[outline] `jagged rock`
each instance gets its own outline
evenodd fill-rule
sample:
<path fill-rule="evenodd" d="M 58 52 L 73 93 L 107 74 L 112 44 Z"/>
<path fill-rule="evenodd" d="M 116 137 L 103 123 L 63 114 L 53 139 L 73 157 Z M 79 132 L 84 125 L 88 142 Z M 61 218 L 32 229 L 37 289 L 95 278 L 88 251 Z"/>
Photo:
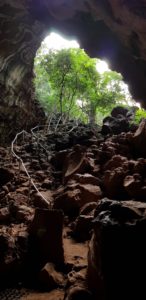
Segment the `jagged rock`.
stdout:
<path fill-rule="evenodd" d="M 0 209 L 0 223 L 5 223 L 6 224 L 9 220 L 10 222 L 10 212 L 8 207 L 4 207 Z"/>
<path fill-rule="evenodd" d="M 115 155 L 111 158 L 112 159 L 108 161 L 104 166 L 104 170 L 111 170 L 111 171 L 119 167 L 123 167 L 123 165 L 126 166 L 126 164 L 128 169 L 128 162 L 127 158 L 120 155 Z"/>
<path fill-rule="evenodd" d="M 145 237 L 146 223 L 146 204 L 144 203 L 132 201 L 111 201 L 107 199 L 103 199 L 99 204 L 95 212 L 94 227 L 94 233 L 90 243 L 88 259 L 88 281 L 89 287 L 93 292 L 97 299 L 116 300 L 118 296 L 118 300 L 129 299 L 135 299 L 135 297 L 142 298 L 145 291 L 145 281 L 146 259 L 145 255 L 146 249 Z"/>
<path fill-rule="evenodd" d="M 80 184 L 74 183 L 69 185 L 67 185 L 66 189 L 68 189 L 64 192 L 59 189 L 57 193 L 56 194 L 54 202 L 54 208 L 61 209 L 63 210 L 66 215 L 75 216 L 79 213 L 79 209 L 87 203 L 92 202 L 97 202 L 102 197 L 102 193 L 100 188 L 101 187 L 90 184 Z"/>
<path fill-rule="evenodd" d="M 91 163 L 92 165 L 91 159 L 89 160 L 86 155 L 85 150 L 85 148 L 79 145 L 76 145 L 74 148 L 73 152 L 71 152 L 67 155 L 65 163 L 63 170 L 63 174 L 64 178 L 65 181 L 69 179 L 73 174 L 78 173 L 82 173 L 82 172 L 92 168 Z"/>
<path fill-rule="evenodd" d="M 42 269 L 39 276 L 41 285 L 43 288 L 44 289 L 51 290 L 58 287 L 64 287 L 66 282 L 65 280 L 65 276 L 60 272 L 56 271 L 54 264 L 50 263 L 47 263 Z"/>
<path fill-rule="evenodd" d="M 118 106 L 114 108 L 113 108 L 111 112 L 111 116 L 115 118 L 118 118 L 119 115 L 122 115 L 126 117 L 129 111 L 127 108 L 119 106 Z"/>
<path fill-rule="evenodd" d="M 66 159 L 67 153 L 68 155 L 68 150 L 64 150 L 57 152 L 52 156 L 51 161 L 51 162 L 57 169 L 62 170 L 64 164 Z"/>
<path fill-rule="evenodd" d="M 46 189 L 50 189 L 52 185 L 52 181 L 51 180 L 46 178 L 43 182 L 41 186 L 42 188 L 43 190 L 43 188 Z"/>
<path fill-rule="evenodd" d="M 10 226 L 4 226 L 0 228 L 0 264 L 1 284 L 1 288 L 4 284 L 6 286 L 10 286 L 18 281 L 18 279 L 22 278 L 23 274 L 23 269 L 26 257 L 26 254 L 28 250 L 28 238 L 27 227 L 22 224 L 14 225 L 14 224 Z"/>
<path fill-rule="evenodd" d="M 132 141 L 133 146 L 134 144 L 135 152 L 136 156 L 143 155 L 141 156 L 146 157 L 146 144 L 144 142 L 146 138 L 146 119 L 144 119 L 140 124 L 137 130 L 134 135 Z"/>
<path fill-rule="evenodd" d="M 124 168 L 121 167 L 117 168 L 112 171 L 109 170 L 105 171 L 103 183 L 104 185 L 105 191 L 108 197 L 112 199 L 112 198 L 116 199 L 116 198 L 120 199 L 119 198 L 123 199 L 123 196 L 125 199 L 125 190 L 123 184 L 124 179 L 126 175 L 127 171 L 126 171 L 122 169 Z"/>
<path fill-rule="evenodd" d="M 25 205 L 27 204 L 29 199 L 28 200 L 28 196 L 21 193 L 13 192 L 10 193 L 6 196 L 9 203 L 10 202 L 14 202 L 16 206 L 17 205 Z"/>
<path fill-rule="evenodd" d="M 140 201 L 145 201 L 146 193 L 146 182 L 143 181 L 141 176 L 140 175 L 135 173 L 133 176 L 126 176 L 124 180 L 124 184 L 123 184 L 126 190 L 131 197 Z"/>
<path fill-rule="evenodd" d="M 102 194 L 101 187 L 90 184 L 80 184 L 79 187 L 81 191 L 82 199 L 83 203 L 80 207 L 87 203 L 92 202 L 97 202 L 100 198 L 101 200 Z"/>
<path fill-rule="evenodd" d="M 67 274 L 67 286 L 74 285 L 82 285 L 82 287 L 85 283 L 86 281 L 87 272 L 87 268 L 85 267 L 79 267 L 79 270 L 77 271 L 73 270 Z"/>
<path fill-rule="evenodd" d="M 74 190 L 69 190 L 60 194 L 56 195 L 55 199 L 54 200 L 54 208 L 58 209 L 62 209 L 65 215 L 77 216 L 76 215 L 78 214 L 80 206 L 82 206 L 80 202 L 81 202 L 81 191 L 79 189 L 75 188 Z"/>
<path fill-rule="evenodd" d="M 131 129 L 131 121 L 133 117 L 134 119 L 134 114 L 135 108 L 130 110 L 120 106 L 118 106 L 114 108 L 113 109 L 111 113 L 111 116 L 109 116 L 103 119 L 103 124 L 101 132 L 106 135 L 107 134 L 118 134 L 122 132 L 127 132 L 132 129 L 133 130 L 137 129 L 133 125 Z"/>
<path fill-rule="evenodd" d="M 23 223 L 32 221 L 32 220 L 34 216 L 34 209 L 30 207 L 23 205 L 21 205 L 17 207 L 16 212 L 16 220 L 19 222 L 23 222 Z"/>
<path fill-rule="evenodd" d="M 92 296 L 91 292 L 87 289 L 88 288 L 78 286 L 74 286 L 70 288 L 69 288 L 66 293 L 65 296 L 64 300 L 80 300 L 82 299 L 87 300 L 91 300 L 93 299 Z"/>
<path fill-rule="evenodd" d="M 93 213 L 93 212 L 97 206 L 97 202 L 92 202 L 85 204 L 80 210 L 80 214 L 83 215 L 92 215 Z"/>
<path fill-rule="evenodd" d="M 32 200 L 34 206 L 38 208 L 49 208 L 50 206 L 51 201 L 52 203 L 52 195 L 51 191 L 48 190 L 47 192 L 42 191 L 38 192 L 32 192 L 31 196 L 31 200 Z"/>
<path fill-rule="evenodd" d="M 124 180 L 124 184 L 123 182 L 124 187 L 128 193 L 131 197 L 136 198 L 140 197 L 140 193 L 142 186 L 142 181 L 140 176 L 138 175 L 140 174 L 135 174 L 132 176 L 126 176 Z"/>
<path fill-rule="evenodd" d="M 72 225 L 72 235 L 77 241 L 82 242 L 90 239 L 91 235 L 91 230 L 93 226 L 92 221 L 94 217 L 90 215 L 80 215 Z"/>
<path fill-rule="evenodd" d="M 86 173 L 84 174 L 75 174 L 73 178 L 74 179 L 80 183 L 82 184 L 86 184 L 99 185 L 101 183 L 99 179 L 99 178 L 96 177 L 90 174 Z"/>
<path fill-rule="evenodd" d="M 0 187 L 1 187 L 7 183 L 7 182 L 11 181 L 14 176 L 13 172 L 10 170 L 6 168 L 0 168 Z"/>
<path fill-rule="evenodd" d="M 142 158 L 138 158 L 140 159 L 137 159 L 137 161 L 135 161 L 133 169 L 133 173 L 138 173 L 142 176 L 145 177 L 146 171 L 146 159 Z"/>
<path fill-rule="evenodd" d="M 36 264 L 40 264 L 38 263 L 44 264 L 48 262 L 48 261 L 57 264 L 63 264 L 64 260 L 63 246 L 62 241 L 63 219 L 63 214 L 61 211 L 57 210 L 40 209 L 36 209 L 34 218 L 31 225 L 30 226 L 30 230 L 29 230 L 32 242 L 32 252 L 33 258 Z"/>

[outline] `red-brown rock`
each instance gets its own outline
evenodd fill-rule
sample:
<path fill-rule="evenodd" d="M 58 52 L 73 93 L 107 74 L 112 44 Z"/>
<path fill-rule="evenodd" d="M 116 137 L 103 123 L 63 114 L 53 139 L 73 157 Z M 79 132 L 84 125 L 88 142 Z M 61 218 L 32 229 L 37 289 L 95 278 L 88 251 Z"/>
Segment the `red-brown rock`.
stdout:
<path fill-rule="evenodd" d="M 63 214 L 62 212 L 58 210 L 40 209 L 36 209 L 34 218 L 31 225 L 30 226 L 30 233 L 32 241 L 32 248 L 33 246 L 32 252 L 32 254 L 34 250 L 34 257 L 36 256 L 38 260 L 36 264 L 42 263 L 40 264 L 46 264 L 48 261 L 57 264 L 63 264 L 64 260 L 64 255 L 62 241 L 63 219 Z"/>
<path fill-rule="evenodd" d="M 42 269 L 39 276 L 41 285 L 43 289 L 51 290 L 58 287 L 64 287 L 66 282 L 65 280 L 65 276 L 61 273 L 62 272 L 56 271 L 54 264 L 50 263 L 47 263 Z"/>
<path fill-rule="evenodd" d="M 123 182 L 127 172 L 124 171 L 122 167 L 118 167 L 120 168 L 117 168 L 112 171 L 109 170 L 105 172 L 104 177 L 104 178 L 103 182 L 106 193 L 108 197 L 112 199 L 112 198 L 116 199 L 117 198 L 121 198 L 121 200 L 124 196 L 125 192 L 123 185 Z"/>
<path fill-rule="evenodd" d="M 98 185 L 100 184 L 100 180 L 96 177 L 90 174 L 86 173 L 84 174 L 75 174 L 73 179 L 74 179 L 78 182 L 82 184 L 87 184 Z"/>
<path fill-rule="evenodd" d="M 60 188 L 58 191 L 58 195 L 57 193 L 54 202 L 54 208 L 61 209 L 63 210 L 66 215 L 76 215 L 79 213 L 79 209 L 87 203 L 93 202 L 97 202 L 102 197 L 102 193 L 100 187 L 95 185 L 89 184 L 80 184 L 75 183 L 71 184 L 66 187 L 66 191 L 60 194 Z"/>

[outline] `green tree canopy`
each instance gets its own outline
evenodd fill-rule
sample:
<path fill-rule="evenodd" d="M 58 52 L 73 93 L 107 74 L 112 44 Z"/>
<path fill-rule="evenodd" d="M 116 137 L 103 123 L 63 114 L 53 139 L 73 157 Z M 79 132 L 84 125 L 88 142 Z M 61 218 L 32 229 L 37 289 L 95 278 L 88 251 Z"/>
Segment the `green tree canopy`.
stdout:
<path fill-rule="evenodd" d="M 73 49 L 51 50 L 47 53 L 42 47 L 39 51 L 35 61 L 35 74 L 36 72 L 35 84 L 38 98 L 42 101 L 45 107 L 49 112 L 54 111 L 59 112 L 63 118 L 64 114 L 66 118 L 75 117 L 87 118 L 93 124 L 96 120 L 96 115 L 100 113 L 104 114 L 117 104 L 121 103 L 124 98 L 125 100 L 125 92 L 122 85 L 122 76 L 119 74 L 110 70 L 100 74 L 97 69 L 97 59 L 90 58 L 82 49 Z"/>

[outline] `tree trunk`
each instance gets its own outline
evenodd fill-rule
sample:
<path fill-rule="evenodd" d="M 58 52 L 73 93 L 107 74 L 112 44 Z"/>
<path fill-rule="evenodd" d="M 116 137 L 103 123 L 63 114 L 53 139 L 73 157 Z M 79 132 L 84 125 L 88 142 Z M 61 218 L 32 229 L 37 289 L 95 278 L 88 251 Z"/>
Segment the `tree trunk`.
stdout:
<path fill-rule="evenodd" d="M 89 124 L 94 125 L 95 125 L 96 121 L 96 108 L 91 102 L 90 106 L 89 115 Z"/>

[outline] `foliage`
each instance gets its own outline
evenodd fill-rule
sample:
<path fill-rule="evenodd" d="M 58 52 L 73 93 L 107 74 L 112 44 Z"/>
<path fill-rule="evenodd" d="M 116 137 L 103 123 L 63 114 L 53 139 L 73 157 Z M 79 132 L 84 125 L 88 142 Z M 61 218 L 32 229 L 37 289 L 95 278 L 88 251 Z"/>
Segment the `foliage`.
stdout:
<path fill-rule="evenodd" d="M 146 118 L 146 110 L 145 110 L 141 108 L 136 110 L 134 122 L 138 124 L 140 123 L 143 118 Z"/>
<path fill-rule="evenodd" d="M 81 49 L 63 49 L 59 51 L 51 50 L 48 52 L 42 47 L 38 53 L 35 62 L 35 70 L 36 76 L 35 80 L 36 94 L 48 112 L 54 111 L 58 112 L 67 119 L 71 117 L 79 118 L 85 121 L 89 120 L 91 123 L 95 123 L 96 119 L 104 117 L 115 105 L 121 103 L 126 97 L 122 82 L 122 76 L 119 74 L 110 70 L 100 74 L 96 67 L 98 59 L 92 59 Z"/>

